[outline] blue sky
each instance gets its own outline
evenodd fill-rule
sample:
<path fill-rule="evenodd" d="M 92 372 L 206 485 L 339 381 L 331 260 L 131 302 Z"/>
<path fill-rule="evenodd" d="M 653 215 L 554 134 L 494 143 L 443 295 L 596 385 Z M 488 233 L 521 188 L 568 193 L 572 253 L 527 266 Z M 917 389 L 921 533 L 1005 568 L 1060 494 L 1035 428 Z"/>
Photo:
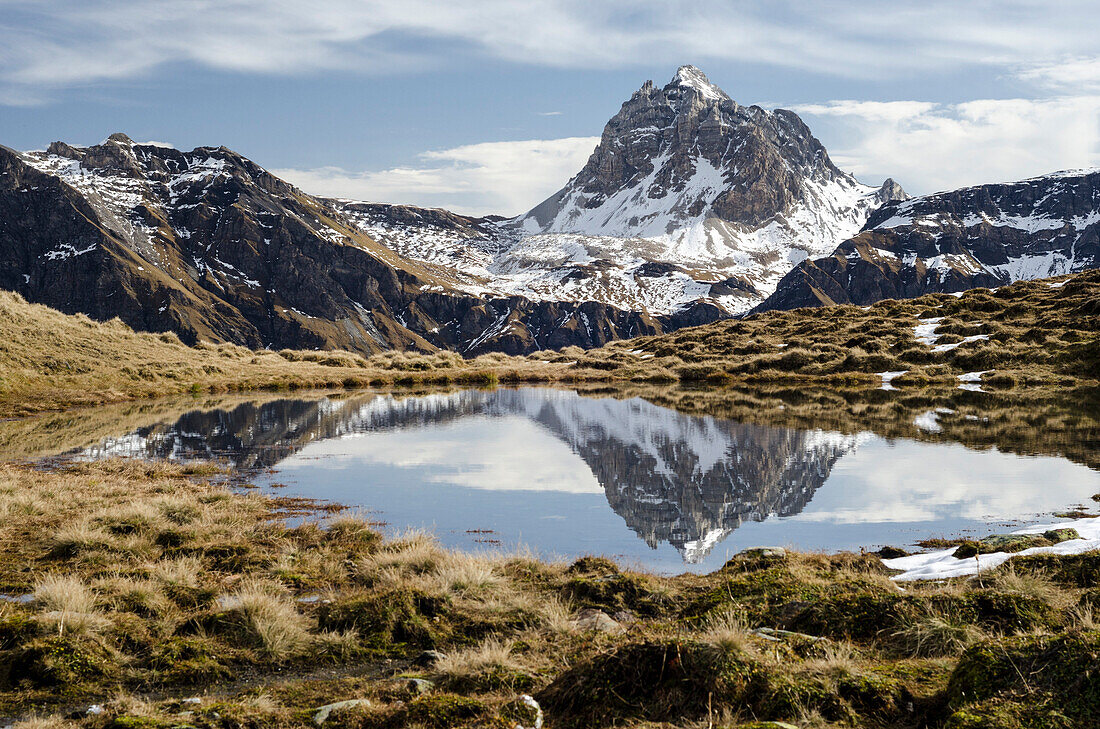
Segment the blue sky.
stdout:
<path fill-rule="evenodd" d="M 490 0 L 446 3 L 424 0 L 329 0 L 323 4 L 284 0 L 0 0 L 0 143 L 18 149 L 42 148 L 55 139 L 93 144 L 115 131 L 187 148 L 226 144 L 313 193 L 440 206 L 473 213 L 519 214 L 561 186 L 583 164 L 608 118 L 647 78 L 663 85 L 683 63 L 696 64 L 738 102 L 793 108 L 801 114 L 840 165 L 873 184 L 891 175 L 914 194 L 1100 163 L 1100 6 L 1094 0 L 967 2 L 791 2 Z"/>

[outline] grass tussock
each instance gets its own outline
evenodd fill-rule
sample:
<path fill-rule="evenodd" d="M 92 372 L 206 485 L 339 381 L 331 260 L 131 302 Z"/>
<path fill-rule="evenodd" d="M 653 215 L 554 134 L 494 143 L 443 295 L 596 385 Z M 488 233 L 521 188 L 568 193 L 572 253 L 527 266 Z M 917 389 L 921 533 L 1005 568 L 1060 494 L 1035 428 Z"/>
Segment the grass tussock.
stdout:
<path fill-rule="evenodd" d="M 571 564 L 545 562 L 525 553 L 462 554 L 444 549 L 427 533 L 412 531 L 383 538 L 361 517 L 346 514 L 291 525 L 281 515 L 278 500 L 228 491 L 201 469 L 124 460 L 79 464 L 53 471 L 0 465 L 0 510 L 20 517 L 0 521 L 0 593 L 31 598 L 0 603 L 0 711 L 26 725 L 58 726 L 60 706 L 101 704 L 104 712 L 63 721 L 89 729 L 176 726 L 185 711 L 188 725 L 208 727 L 285 727 L 306 725 L 320 705 L 352 699 L 360 701 L 333 714 L 334 726 L 504 727 L 535 719 L 524 695 L 534 696 L 550 727 L 734 726 L 764 719 L 798 725 L 933 726 L 977 715 L 988 726 L 1001 726 L 990 716 L 1026 716 L 1061 701 L 1074 722 L 1100 707 L 1086 691 L 1066 699 L 1067 666 L 1086 667 L 1100 649 L 1091 580 L 1097 555 L 1027 561 L 983 574 L 982 580 L 896 586 L 879 560 L 870 555 L 748 551 L 712 574 L 663 577 L 632 572 L 603 557 L 585 557 Z M 433 664 L 414 660 L 426 649 L 441 654 Z M 1027 666 L 1026 686 L 1007 667 Z"/>

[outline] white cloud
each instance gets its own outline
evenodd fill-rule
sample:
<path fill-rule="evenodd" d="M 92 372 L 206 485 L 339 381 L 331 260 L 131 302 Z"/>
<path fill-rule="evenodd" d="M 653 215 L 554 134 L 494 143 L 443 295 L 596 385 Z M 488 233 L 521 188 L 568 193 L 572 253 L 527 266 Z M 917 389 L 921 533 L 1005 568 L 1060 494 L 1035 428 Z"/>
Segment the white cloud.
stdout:
<path fill-rule="evenodd" d="M 1018 77 L 1045 87 L 1065 92 L 1082 91 L 1100 91 L 1100 57 L 1079 57 L 1041 64 L 1021 70 L 1017 73 Z"/>
<path fill-rule="evenodd" d="M 279 464 L 279 470 L 292 475 L 297 468 L 304 466 L 311 470 L 322 469 L 360 470 L 365 466 L 387 466 L 405 471 L 410 482 L 432 483 L 487 490 L 557 492 L 580 494 L 604 494 L 603 489 L 584 460 L 565 443 L 537 423 L 520 416 L 493 417 L 471 416 L 452 423 L 434 424 L 407 430 L 383 430 L 313 442 Z"/>
<path fill-rule="evenodd" d="M 562 187 L 585 163 L 599 141 L 599 137 L 573 137 L 559 139 L 480 143 L 439 151 L 426 152 L 419 155 L 422 165 L 394 168 L 378 171 L 354 172 L 335 167 L 312 169 L 276 169 L 272 172 L 314 195 L 447 208 L 454 211 L 474 215 L 496 214 L 515 215 L 526 211 Z"/>
<path fill-rule="evenodd" d="M 1040 80 L 1041 70 L 1069 58 L 1087 60 L 1095 55 L 1095 27 L 1082 19 L 1095 16 L 1095 0 L 972 0 L 927 0 L 921 3 L 879 3 L 871 10 L 865 2 L 827 3 L 733 3 L 723 0 L 482 0 L 476 3 L 441 3 L 436 0 L 333 0 L 313 4 L 292 0 L 102 0 L 92 3 L 85 0 L 0 0 L 5 19 L 0 28 L 0 79 L 10 85 L 40 89 L 139 76 L 166 64 L 181 63 L 234 71 L 297 74 L 336 68 L 378 74 L 446 65 L 460 48 L 507 61 L 558 67 L 601 68 L 686 61 L 735 60 L 851 77 L 888 78 L 931 70 L 978 66 L 1001 68 Z"/>
<path fill-rule="evenodd" d="M 824 141 L 837 165 L 864 179 L 876 181 L 890 175 L 911 193 L 919 194 L 977 184 L 1020 179 L 1062 169 L 1100 165 L 1100 96 L 1079 96 L 1036 100 L 1022 99 L 978 100 L 955 104 L 903 101 L 889 102 L 841 101 L 793 107 Z"/>

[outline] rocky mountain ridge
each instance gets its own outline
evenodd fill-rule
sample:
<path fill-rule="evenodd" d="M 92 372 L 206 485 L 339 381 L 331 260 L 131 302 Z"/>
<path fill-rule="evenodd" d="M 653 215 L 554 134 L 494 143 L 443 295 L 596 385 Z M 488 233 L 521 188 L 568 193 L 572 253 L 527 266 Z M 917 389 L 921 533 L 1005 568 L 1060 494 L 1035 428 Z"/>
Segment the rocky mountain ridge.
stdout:
<path fill-rule="evenodd" d="M 868 304 L 887 298 L 909 298 L 932 292 L 955 293 L 978 287 L 995 287 L 1022 280 L 1050 277 L 1100 267 L 1100 168 L 1064 171 L 1015 182 L 981 185 L 890 203 L 874 212 L 860 233 L 842 243 L 830 256 L 804 261 L 787 274 L 758 310 L 783 309 L 839 303 Z"/>
<path fill-rule="evenodd" d="M 647 81 L 606 125 L 601 140 L 585 166 L 562 189 L 524 215 L 508 221 L 467 220 L 459 225 L 442 225 L 435 211 L 421 211 L 421 220 L 410 219 L 405 210 L 359 215 L 360 228 L 375 238 L 389 240 L 405 257 L 451 265 L 467 277 L 467 290 L 524 296 L 533 300 L 598 301 L 655 315 L 672 314 L 700 304 L 716 307 L 725 315 L 743 312 L 762 300 L 795 262 L 827 252 L 860 229 L 872 211 L 887 201 L 907 197 L 892 179 L 877 188 L 861 184 L 833 164 L 824 148 L 794 112 L 739 105 L 693 66 L 683 66 L 662 89 Z"/>
<path fill-rule="evenodd" d="M 101 144 L 80 148 L 57 142 L 44 151 L 23 153 L 0 147 L 0 286 L 68 313 L 81 312 L 100 320 L 117 316 L 138 330 L 177 332 L 185 341 L 229 341 L 257 348 L 341 348 L 368 353 L 390 348 L 430 350 L 446 347 L 470 355 L 490 351 L 518 353 L 570 345 L 594 346 L 619 338 L 713 320 L 720 312 L 696 310 L 676 319 L 623 310 L 598 302 L 533 301 L 519 296 L 465 290 L 468 281 L 451 267 L 406 258 L 362 232 L 354 220 L 326 201 L 308 195 L 227 148 L 202 147 L 186 152 L 163 146 L 137 143 L 118 133 Z"/>

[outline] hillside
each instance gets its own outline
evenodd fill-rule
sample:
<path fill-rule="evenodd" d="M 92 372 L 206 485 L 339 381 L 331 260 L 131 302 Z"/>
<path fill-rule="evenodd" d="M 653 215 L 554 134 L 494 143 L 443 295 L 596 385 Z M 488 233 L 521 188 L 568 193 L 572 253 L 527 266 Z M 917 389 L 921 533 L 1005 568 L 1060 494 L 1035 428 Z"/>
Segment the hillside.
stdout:
<path fill-rule="evenodd" d="M 981 286 L 994 287 L 1018 281 L 1077 272 L 1100 266 L 1100 169 L 1066 171 L 1010 183 L 981 185 L 886 204 L 872 214 L 861 232 L 840 245 L 830 256 L 802 261 L 781 280 L 773 294 L 757 309 L 783 309 L 839 303 L 868 304 L 885 298 L 906 298 L 934 292 L 953 293 Z"/>
<path fill-rule="evenodd" d="M 345 349 L 367 354 L 391 349 L 423 351 L 446 349 L 472 356 L 487 351 L 521 353 L 573 344 L 589 348 L 625 336 L 657 332 L 714 318 L 655 317 L 594 301 L 574 302 L 542 301 L 491 291 L 449 266 L 406 258 L 359 229 L 354 216 L 333 203 L 304 193 L 243 156 L 223 147 L 200 147 L 187 152 L 155 144 L 136 143 L 123 134 L 115 134 L 100 144 L 79 148 L 57 141 L 44 151 L 20 153 L 0 146 L 0 286 L 32 301 L 104 321 L 117 316 L 137 330 L 177 333 L 187 344 L 202 340 L 233 343 L 253 348 Z"/>
<path fill-rule="evenodd" d="M 840 306 L 773 312 L 681 330 L 672 334 L 639 338 L 588 351 L 573 346 L 517 358 L 493 353 L 467 360 L 452 352 L 421 354 L 389 352 L 367 358 L 348 352 L 256 351 L 230 344 L 186 346 L 172 334 L 136 333 L 120 321 L 101 323 L 25 302 L 19 295 L 0 292 L 0 413 L 10 414 L 187 392 L 314 387 L 347 387 L 512 382 L 758 382 L 834 382 L 877 386 L 884 383 L 881 373 L 888 373 L 888 388 L 928 382 L 952 383 L 970 388 L 1095 382 L 1100 371 L 1100 271 L 1091 271 L 1060 279 L 1017 283 L 994 291 L 977 289 L 958 296 L 936 294 L 905 301 L 884 301 L 869 307 Z"/>

